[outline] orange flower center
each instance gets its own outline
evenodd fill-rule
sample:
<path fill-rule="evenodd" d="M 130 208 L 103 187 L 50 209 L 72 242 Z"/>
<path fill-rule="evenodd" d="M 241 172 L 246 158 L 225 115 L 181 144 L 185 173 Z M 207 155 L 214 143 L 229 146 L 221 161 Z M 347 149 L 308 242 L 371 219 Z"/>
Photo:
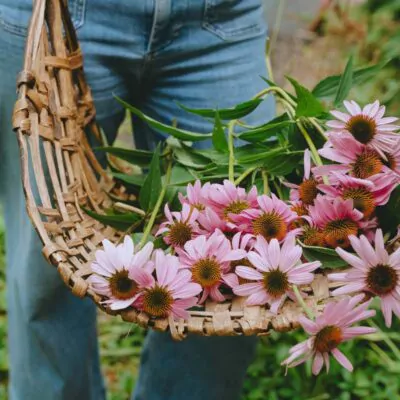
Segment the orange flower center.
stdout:
<path fill-rule="evenodd" d="M 376 133 L 376 124 L 374 119 L 362 114 L 352 116 L 349 120 L 346 125 L 346 129 L 351 133 L 356 140 L 364 144 L 369 143 L 374 137 Z"/>
<path fill-rule="evenodd" d="M 258 217 L 253 221 L 253 231 L 255 235 L 261 235 L 268 241 L 274 238 L 280 241 L 284 238 L 287 232 L 287 227 L 285 222 L 281 216 L 274 212 L 264 213 Z"/>
<path fill-rule="evenodd" d="M 355 208 L 364 214 L 364 217 L 367 218 L 373 213 L 376 207 L 373 194 L 364 188 L 349 188 L 344 190 L 343 195 L 343 199 L 352 199 Z"/>
<path fill-rule="evenodd" d="M 365 179 L 369 177 L 379 173 L 382 169 L 383 164 L 379 156 L 375 151 L 371 150 L 365 150 L 359 155 L 353 165 L 353 169 L 352 171 L 355 177 L 362 179 Z"/>
<path fill-rule="evenodd" d="M 250 207 L 247 201 L 243 201 L 239 200 L 231 203 L 223 210 L 223 214 L 225 218 L 225 219 L 229 219 L 229 214 L 239 214 L 243 211 Z"/>
<path fill-rule="evenodd" d="M 323 231 L 324 238 L 325 242 L 329 247 L 334 248 L 339 247 L 346 248 L 350 246 L 350 242 L 348 238 L 349 235 L 357 235 L 358 231 L 358 226 L 356 222 L 352 220 L 348 219 L 337 219 L 329 222 L 325 227 Z"/>
<path fill-rule="evenodd" d="M 385 295 L 391 293 L 396 287 L 399 281 L 399 278 L 395 269 L 388 265 L 379 264 L 374 267 L 370 269 L 366 279 L 366 282 L 370 291 L 379 296 Z"/>
<path fill-rule="evenodd" d="M 177 246 L 182 247 L 187 241 L 191 240 L 192 236 L 192 230 L 191 226 L 184 222 L 175 222 L 172 226 L 171 224 L 170 230 L 168 234 L 170 242 L 172 246 Z"/>
<path fill-rule="evenodd" d="M 392 170 L 394 170 L 397 168 L 397 164 L 396 160 L 394 156 L 388 153 L 385 153 L 387 160 L 383 160 L 382 158 L 382 163 Z"/>
<path fill-rule="evenodd" d="M 265 289 L 270 296 L 275 297 L 279 297 L 283 295 L 289 288 L 289 284 L 287 274 L 278 269 L 276 269 L 264 273 L 263 283 Z"/>
<path fill-rule="evenodd" d="M 128 277 L 128 270 L 123 269 L 115 272 L 109 279 L 109 286 L 112 296 L 120 300 L 126 300 L 135 296 L 136 292 L 137 294 L 138 287 L 136 283 Z"/>
<path fill-rule="evenodd" d="M 304 226 L 301 238 L 302 242 L 306 245 L 311 246 L 323 246 L 324 244 L 324 239 L 322 234 L 317 228 L 309 226 Z"/>
<path fill-rule="evenodd" d="M 326 353 L 334 349 L 341 343 L 343 339 L 342 332 L 340 328 L 336 326 L 326 326 L 317 333 L 315 337 L 314 350 L 321 353 Z"/>
<path fill-rule="evenodd" d="M 166 288 L 158 286 L 154 287 L 146 290 L 143 296 L 143 310 L 150 315 L 157 317 L 165 317 L 169 315 L 173 302 L 173 298 L 170 293 Z"/>
<path fill-rule="evenodd" d="M 297 214 L 299 216 L 309 215 L 308 214 L 308 210 L 304 204 L 300 203 L 296 204 L 291 206 L 291 210 Z"/>
<path fill-rule="evenodd" d="M 318 183 L 315 179 L 311 178 L 312 179 L 304 180 L 299 186 L 299 195 L 300 199 L 304 204 L 308 205 L 312 205 L 314 201 L 315 198 L 317 197 L 318 191 L 317 187 Z"/>
<path fill-rule="evenodd" d="M 213 286 L 219 282 L 221 278 L 221 274 L 220 265 L 214 258 L 205 258 L 201 259 L 194 264 L 192 268 L 192 277 L 193 281 L 201 285 L 202 287 L 209 288 Z"/>

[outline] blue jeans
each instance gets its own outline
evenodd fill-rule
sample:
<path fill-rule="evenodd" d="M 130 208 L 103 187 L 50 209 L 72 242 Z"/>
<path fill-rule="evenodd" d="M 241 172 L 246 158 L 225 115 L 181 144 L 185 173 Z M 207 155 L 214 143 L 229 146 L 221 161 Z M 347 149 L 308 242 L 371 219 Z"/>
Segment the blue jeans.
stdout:
<path fill-rule="evenodd" d="M 200 132 L 211 131 L 209 121 L 184 112 L 177 106 L 177 102 L 196 108 L 213 107 L 229 107 L 250 98 L 265 86 L 259 75 L 266 75 L 264 59 L 265 31 L 260 0 L 140 0 L 69 0 L 69 5 L 84 55 L 86 75 L 95 99 L 98 121 L 112 142 L 125 113 L 111 95 L 115 93 L 156 119 L 169 123 L 176 118 L 180 127 Z M 1 0 L 0 7 L 0 190 L 4 206 L 7 231 L 7 258 L 10 368 L 11 372 L 10 400 L 103 400 L 105 395 L 99 364 L 96 333 L 96 308 L 90 301 L 75 298 L 58 278 L 56 270 L 46 264 L 41 254 L 41 245 L 26 215 L 19 173 L 19 154 L 16 141 L 11 129 L 11 116 L 15 94 L 15 76 L 21 70 L 26 29 L 31 10 L 31 0 Z M 255 338 L 213 338 L 191 337 L 182 343 L 174 343 L 169 335 L 149 331 L 142 354 L 140 373 L 133 398 L 137 400 L 177 400 L 184 399 L 233 400 L 238 398 L 246 369 L 252 358 L 256 343 Z M 150 148 L 160 137 L 140 121 L 134 119 L 135 142 L 138 147 Z M 263 103 L 247 120 L 252 124 L 264 122 L 273 116 L 274 105 L 272 100 Z"/>

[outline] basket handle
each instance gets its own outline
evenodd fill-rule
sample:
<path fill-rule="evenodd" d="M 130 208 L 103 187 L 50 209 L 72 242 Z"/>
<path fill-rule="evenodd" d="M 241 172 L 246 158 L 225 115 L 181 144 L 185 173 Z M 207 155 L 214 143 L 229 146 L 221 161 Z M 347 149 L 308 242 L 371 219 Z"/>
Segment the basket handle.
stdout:
<path fill-rule="evenodd" d="M 33 10 L 29 28 L 28 36 L 34 39 L 30 41 L 27 41 L 25 53 L 30 55 L 30 57 L 25 57 L 24 66 L 24 70 L 29 71 L 36 58 L 45 20 L 47 19 L 50 30 L 61 32 L 62 31 L 61 26 L 64 25 L 65 27 L 66 40 L 68 41 L 70 47 L 73 51 L 77 51 L 79 47 L 78 41 L 75 29 L 72 22 L 68 7 L 67 0 L 33 0 Z M 65 56 L 64 54 L 60 54 L 60 56 Z"/>

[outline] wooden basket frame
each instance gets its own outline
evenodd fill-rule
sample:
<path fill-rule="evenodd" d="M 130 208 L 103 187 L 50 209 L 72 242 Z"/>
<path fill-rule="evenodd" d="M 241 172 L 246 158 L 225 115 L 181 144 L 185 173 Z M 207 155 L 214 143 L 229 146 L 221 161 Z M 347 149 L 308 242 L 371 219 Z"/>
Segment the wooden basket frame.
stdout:
<path fill-rule="evenodd" d="M 28 214 L 43 244 L 43 256 L 56 267 L 62 279 L 75 295 L 81 297 L 88 296 L 104 311 L 110 314 L 120 314 L 124 320 L 162 331 L 169 330 L 175 339 L 182 339 L 189 333 L 204 335 L 265 335 L 272 329 L 279 331 L 287 331 L 298 327 L 298 316 L 304 313 L 300 306 L 291 301 L 287 301 L 276 316 L 263 306 L 247 307 L 243 298 L 236 298 L 221 304 L 207 302 L 204 311 L 192 311 L 189 320 L 156 319 L 131 308 L 120 312 L 112 311 L 101 304 L 102 298 L 93 291 L 86 281 L 91 272 L 90 266 L 96 250 L 101 247 L 101 241 L 105 238 L 117 243 L 122 233 L 104 225 L 90 217 L 81 210 L 85 207 L 98 213 L 114 204 L 108 193 L 121 197 L 125 195 L 124 188 L 117 185 L 101 166 L 90 147 L 87 135 L 101 136 L 95 121 L 95 110 L 91 93 L 84 76 L 82 55 L 74 28 L 68 10 L 66 0 L 36 0 L 27 39 L 23 69 L 17 80 L 18 94 L 13 117 L 13 124 L 19 144 L 22 180 Z M 330 297 L 328 279 L 319 273 L 310 287 L 304 288 L 310 295 L 306 300 L 309 307 L 316 311 L 322 309 Z"/>

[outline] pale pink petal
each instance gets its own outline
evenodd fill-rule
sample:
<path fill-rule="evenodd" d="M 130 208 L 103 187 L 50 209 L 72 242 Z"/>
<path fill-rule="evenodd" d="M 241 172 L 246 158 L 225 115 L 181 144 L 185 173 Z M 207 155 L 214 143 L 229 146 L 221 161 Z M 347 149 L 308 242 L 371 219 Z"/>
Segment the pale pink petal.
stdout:
<path fill-rule="evenodd" d="M 322 354 L 316 351 L 315 356 L 312 366 L 312 372 L 314 375 L 318 375 L 320 372 L 323 366 L 324 361 L 323 360 Z"/>
<path fill-rule="evenodd" d="M 236 274 L 241 277 L 246 279 L 255 280 L 262 280 L 263 276 L 260 272 L 253 268 L 245 266 L 237 266 L 235 270 Z"/>
<path fill-rule="evenodd" d="M 353 371 L 353 367 L 351 363 L 347 358 L 339 349 L 336 348 L 332 350 L 331 351 L 332 354 L 339 363 L 340 364 L 346 369 L 351 372 Z"/>

